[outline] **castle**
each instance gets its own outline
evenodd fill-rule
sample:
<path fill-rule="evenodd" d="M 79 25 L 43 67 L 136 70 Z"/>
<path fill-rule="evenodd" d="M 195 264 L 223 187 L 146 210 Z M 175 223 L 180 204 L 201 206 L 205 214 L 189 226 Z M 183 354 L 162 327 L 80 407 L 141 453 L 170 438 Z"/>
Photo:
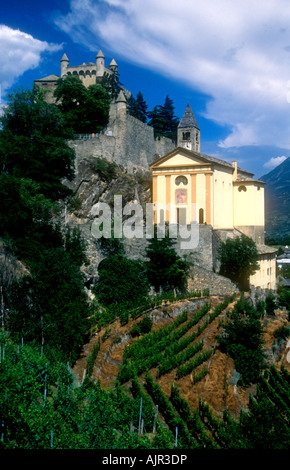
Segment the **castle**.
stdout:
<path fill-rule="evenodd" d="M 100 50 L 96 56 L 95 63 L 91 62 L 76 66 L 70 66 L 68 56 L 64 53 L 60 61 L 60 76 L 53 74 L 43 78 L 34 81 L 35 84 L 47 91 L 46 98 L 48 102 L 54 102 L 53 93 L 57 85 L 57 80 L 62 77 L 72 75 L 80 78 L 86 87 L 93 84 L 96 84 L 97 80 L 102 78 L 105 76 L 109 76 L 118 71 L 118 65 L 113 58 L 108 69 L 105 65 L 105 58 L 101 50 Z"/>
<path fill-rule="evenodd" d="M 204 262 L 211 270 L 217 267 L 216 250 L 214 240 L 222 241 L 229 237 L 239 236 L 242 232 L 256 242 L 260 257 L 260 270 L 250 278 L 250 285 L 264 289 L 276 289 L 276 250 L 265 245 L 264 240 L 265 221 L 264 216 L 264 183 L 254 178 L 253 174 L 238 167 L 236 161 L 229 162 L 201 153 L 200 130 L 193 112 L 188 103 L 177 130 L 177 143 L 165 138 L 154 139 L 154 129 L 128 114 L 127 91 L 122 89 L 116 100 L 112 101 L 110 108 L 109 123 L 102 133 L 86 136 L 70 142 L 76 153 L 77 161 L 87 156 L 102 157 L 122 165 L 132 172 L 137 168 L 151 169 L 152 173 L 152 202 L 156 205 L 155 222 L 183 223 L 188 224 L 196 220 L 199 224 L 201 237 L 206 237 L 206 258 Z M 100 50 L 96 57 L 96 62 L 71 67 L 65 53 L 61 59 L 60 76 L 78 75 L 86 87 L 96 82 L 98 77 L 114 73 L 118 66 L 113 58 L 108 69 L 105 65 L 105 58 Z M 52 102 L 58 76 L 51 75 L 39 80 L 35 80 L 35 84 L 48 91 L 47 100 Z"/>

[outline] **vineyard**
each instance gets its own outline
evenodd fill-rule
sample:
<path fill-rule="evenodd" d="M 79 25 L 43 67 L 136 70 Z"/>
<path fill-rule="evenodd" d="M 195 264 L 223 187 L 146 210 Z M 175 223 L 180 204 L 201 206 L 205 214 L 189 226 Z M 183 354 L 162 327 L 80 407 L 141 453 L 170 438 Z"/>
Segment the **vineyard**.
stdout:
<path fill-rule="evenodd" d="M 287 361 L 279 366 L 269 363 L 262 372 L 257 383 L 245 385 L 240 382 L 241 377 L 234 368 L 234 361 L 220 350 L 218 338 L 224 330 L 225 321 L 236 306 L 245 307 L 245 302 L 233 296 L 226 298 L 210 297 L 201 299 L 195 303 L 188 300 L 177 304 L 169 303 L 162 307 L 154 322 L 145 321 L 148 313 L 118 327 L 116 322 L 106 326 L 93 335 L 89 353 L 79 359 L 72 371 L 68 365 L 54 361 L 46 356 L 45 350 L 23 344 L 16 344 L 3 334 L 0 339 L 0 405 L 1 425 L 0 448 L 65 448 L 124 449 L 134 448 L 161 449 L 218 449 L 289 448 L 290 390 L 290 374 L 286 367 Z M 268 319 L 264 323 L 277 324 L 278 318 Z M 151 316 L 158 313 L 155 308 Z"/>
<path fill-rule="evenodd" d="M 197 309 L 186 308 L 177 316 L 166 321 L 163 326 L 157 326 L 148 333 L 141 335 L 137 338 L 133 337 L 125 344 L 121 342 L 110 350 L 112 362 L 100 354 L 95 376 L 109 386 L 108 376 L 115 377 L 125 392 L 136 399 L 151 403 L 152 412 L 149 422 L 144 421 L 144 429 L 149 433 L 153 424 L 154 412 L 159 418 L 159 425 L 166 425 L 172 434 L 172 443 L 177 439 L 178 445 L 183 448 L 251 448 L 267 442 L 270 448 L 274 445 L 281 447 L 289 446 L 289 418 L 290 404 L 289 371 L 282 365 L 279 372 L 272 364 L 261 374 L 259 382 L 247 386 L 237 385 L 239 376 L 234 368 L 234 361 L 220 351 L 217 340 L 227 315 L 240 300 L 234 296 L 226 298 L 209 298 Z M 273 416 L 267 439 L 262 442 L 262 437 L 268 428 L 260 416 Z M 259 434 L 255 430 L 254 422 L 260 428 L 265 425 L 265 430 Z M 216 377 L 222 360 L 224 366 L 223 373 Z M 275 428 L 280 440 L 272 436 Z M 279 423 L 275 423 L 280 410 Z"/>

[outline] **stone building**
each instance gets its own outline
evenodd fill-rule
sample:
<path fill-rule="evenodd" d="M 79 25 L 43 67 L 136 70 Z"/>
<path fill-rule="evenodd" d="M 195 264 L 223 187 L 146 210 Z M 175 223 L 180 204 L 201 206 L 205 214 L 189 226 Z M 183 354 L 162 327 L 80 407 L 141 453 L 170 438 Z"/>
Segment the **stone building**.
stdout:
<path fill-rule="evenodd" d="M 264 183 L 254 178 L 252 173 L 238 167 L 234 159 L 232 163 L 206 155 L 200 152 L 200 131 L 191 107 L 188 105 L 178 127 L 178 140 L 176 148 L 150 165 L 152 172 L 152 201 L 155 205 L 155 223 L 162 223 L 166 220 L 170 224 L 179 224 L 188 225 L 196 221 L 200 227 L 204 225 L 211 226 L 214 240 L 224 240 L 228 237 L 238 236 L 242 233 L 250 237 L 256 242 L 260 257 L 260 270 L 250 279 L 250 283 L 256 287 L 275 289 L 276 283 L 276 270 L 275 249 L 265 246 L 264 241 L 265 220 L 264 215 Z M 213 267 L 217 266 L 214 246 L 213 242 Z"/>
<path fill-rule="evenodd" d="M 131 171 L 139 167 L 149 169 L 149 164 L 157 158 L 164 155 L 175 148 L 176 144 L 170 139 L 163 137 L 155 139 L 154 134 L 154 129 L 128 114 L 128 98 L 131 94 L 129 90 L 123 88 L 116 99 L 111 101 L 109 113 L 109 122 L 105 129 L 100 134 L 80 135 L 77 139 L 70 141 L 70 145 L 75 149 L 77 160 L 86 156 L 102 157 L 121 165 Z M 118 65 L 113 58 L 108 68 L 105 64 L 105 58 L 101 49 L 96 56 L 96 61 L 74 66 L 69 66 L 69 60 L 66 54 L 63 55 L 60 62 L 60 76 L 52 75 L 34 81 L 34 83 L 46 92 L 46 100 L 50 103 L 56 102 L 53 94 L 57 84 L 57 80 L 61 77 L 72 75 L 78 76 L 83 82 L 86 87 L 97 82 L 101 78 L 106 75 L 108 76 L 118 71 Z"/>
<path fill-rule="evenodd" d="M 118 71 L 118 66 L 114 58 L 110 63 L 108 68 L 105 65 L 105 57 L 100 49 L 96 56 L 95 63 L 91 62 L 75 66 L 70 66 L 69 60 L 65 52 L 60 61 L 60 76 L 54 74 L 34 81 L 35 84 L 47 91 L 47 102 L 54 102 L 53 93 L 57 85 L 57 80 L 60 78 L 71 75 L 78 76 L 86 87 L 93 84 L 105 76 L 110 76 Z"/>

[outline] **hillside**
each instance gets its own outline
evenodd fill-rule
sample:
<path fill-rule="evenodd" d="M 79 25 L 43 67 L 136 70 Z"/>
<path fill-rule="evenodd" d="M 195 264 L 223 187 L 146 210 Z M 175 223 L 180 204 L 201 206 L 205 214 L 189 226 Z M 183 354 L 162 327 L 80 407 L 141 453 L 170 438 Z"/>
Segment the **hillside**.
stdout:
<path fill-rule="evenodd" d="M 290 235 L 290 221 L 289 217 L 290 197 L 290 156 L 285 161 L 268 173 L 260 178 L 260 179 L 266 183 L 265 190 L 265 217 L 266 237 L 282 240 Z"/>
<path fill-rule="evenodd" d="M 225 297 L 213 296 L 206 298 L 193 298 L 173 303 L 164 304 L 123 325 L 116 321 L 94 332 L 90 342 L 84 347 L 82 355 L 75 365 L 74 370 L 80 385 L 84 379 L 88 370 L 88 363 L 94 352 L 96 345 L 98 351 L 91 368 L 90 377 L 93 382 L 99 382 L 104 389 L 113 389 L 117 379 L 121 384 L 122 389 L 129 395 L 150 402 L 153 410 L 159 410 L 158 419 L 174 433 L 175 426 L 178 426 L 181 440 L 185 446 L 194 446 L 226 448 L 231 446 L 230 442 L 221 442 L 221 431 L 217 431 L 223 422 L 224 412 L 230 412 L 231 419 L 238 420 L 242 410 L 249 412 L 250 396 L 257 394 L 257 384 L 243 385 L 239 380 L 240 376 L 235 369 L 234 361 L 218 347 L 217 337 L 221 335 L 228 312 L 232 311 L 240 296 Z M 279 370 L 282 364 L 290 373 L 290 364 L 286 359 L 287 347 L 286 342 L 279 343 L 273 332 L 287 322 L 287 312 L 277 312 L 275 316 L 265 316 L 263 322 L 263 347 L 269 365 L 274 365 Z M 153 321 L 153 326 L 150 332 L 137 337 L 133 333 L 135 328 L 148 315 Z M 151 436 L 151 424 L 144 419 L 144 432 Z M 191 427 L 193 419 L 196 420 L 194 433 Z M 137 433 L 137 422 L 133 424 Z"/>

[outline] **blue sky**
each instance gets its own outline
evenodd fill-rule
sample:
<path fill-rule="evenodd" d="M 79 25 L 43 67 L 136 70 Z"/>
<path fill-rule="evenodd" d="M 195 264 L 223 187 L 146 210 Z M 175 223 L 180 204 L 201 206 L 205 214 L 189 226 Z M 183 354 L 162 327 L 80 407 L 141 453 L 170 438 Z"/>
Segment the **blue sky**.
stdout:
<path fill-rule="evenodd" d="M 72 66 L 94 61 L 100 48 L 106 57 L 107 66 L 113 57 L 118 64 L 121 82 L 136 95 L 141 90 L 150 110 L 158 104 L 163 104 L 167 93 L 174 103 L 176 114 L 180 119 L 189 101 L 201 130 L 201 151 L 228 161 L 237 160 L 239 166 L 252 172 L 258 177 L 266 174 L 290 155 L 290 5 L 288 0 L 211 0 L 125 0 L 51 0 L 47 2 L 9 0 L 1 5 L 0 18 L 0 77 L 2 106 L 8 93 L 20 86 L 31 87 L 34 79 L 60 73 L 60 59 L 65 51 Z"/>

